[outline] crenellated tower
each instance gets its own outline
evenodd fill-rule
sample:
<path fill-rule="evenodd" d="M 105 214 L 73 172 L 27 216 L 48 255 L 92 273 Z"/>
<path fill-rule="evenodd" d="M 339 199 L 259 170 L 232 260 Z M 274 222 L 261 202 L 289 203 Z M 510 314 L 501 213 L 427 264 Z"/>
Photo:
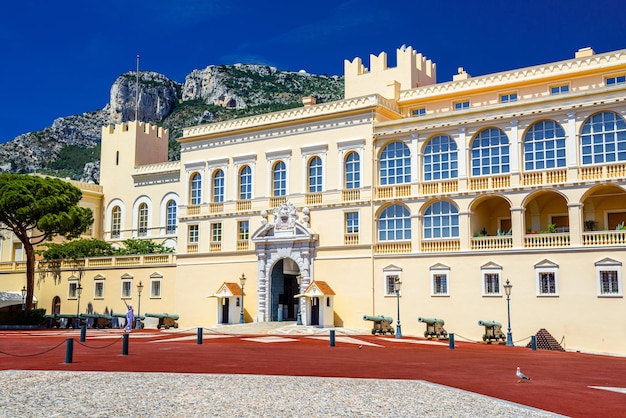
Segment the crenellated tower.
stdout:
<path fill-rule="evenodd" d="M 363 64 L 361 58 L 356 58 L 352 61 L 344 60 L 345 92 L 345 99 L 377 93 L 388 99 L 395 100 L 399 97 L 400 91 L 436 83 L 436 66 L 433 62 L 411 48 L 404 46 L 396 50 L 397 66 L 389 68 L 387 64 L 387 53 L 381 52 L 378 56 L 370 55 L 370 66 L 369 71 Z"/>

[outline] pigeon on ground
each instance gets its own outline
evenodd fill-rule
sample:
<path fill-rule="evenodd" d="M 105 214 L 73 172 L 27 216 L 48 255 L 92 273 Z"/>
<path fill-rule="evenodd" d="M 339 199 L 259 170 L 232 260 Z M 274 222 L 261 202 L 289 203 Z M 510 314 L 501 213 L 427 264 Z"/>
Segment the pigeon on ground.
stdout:
<path fill-rule="evenodd" d="M 520 367 L 517 367 L 516 376 L 519 378 L 518 383 L 522 382 L 524 380 L 531 380 L 531 378 L 527 376 L 523 373 L 521 372 Z"/>

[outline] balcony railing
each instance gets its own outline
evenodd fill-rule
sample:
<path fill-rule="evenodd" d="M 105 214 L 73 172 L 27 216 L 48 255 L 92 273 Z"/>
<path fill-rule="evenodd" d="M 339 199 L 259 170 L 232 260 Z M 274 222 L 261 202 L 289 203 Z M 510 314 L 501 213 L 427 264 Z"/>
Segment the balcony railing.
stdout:
<path fill-rule="evenodd" d="M 612 165 L 605 165 L 586 167 L 582 167 L 578 169 L 578 176 L 580 180 L 596 180 L 606 178 L 621 178 L 626 177 L 626 164 L 616 164 Z"/>
<path fill-rule="evenodd" d="M 376 187 L 376 198 L 381 199 L 386 199 L 403 197 L 407 197 L 411 196 L 411 184 L 406 184 L 402 185 L 388 186 Z"/>
<path fill-rule="evenodd" d="M 221 203 L 210 203 L 209 208 L 210 206 L 210 213 L 214 214 L 215 213 L 222 213 L 224 210 L 224 204 L 220 202 Z"/>
<path fill-rule="evenodd" d="M 546 234 L 526 234 L 524 237 L 524 247 L 529 248 L 544 248 L 565 247 L 570 245 L 570 233 L 548 233 Z"/>
<path fill-rule="evenodd" d="M 510 187 L 510 175 L 504 175 L 500 176 L 486 177 L 471 178 L 469 181 L 469 186 L 470 190 L 481 190 L 500 189 Z"/>
<path fill-rule="evenodd" d="M 421 244 L 421 252 L 455 252 L 460 250 L 460 241 L 457 239 L 445 239 L 443 240 L 423 241 Z"/>
<path fill-rule="evenodd" d="M 536 172 L 531 172 L 522 174 L 521 183 L 526 186 L 531 185 L 554 184 L 567 182 L 567 169 L 559 169 L 561 170 L 556 170 Z"/>
<path fill-rule="evenodd" d="M 345 201 L 351 201 L 360 200 L 360 189 L 348 189 L 346 190 L 342 190 L 342 200 Z"/>
<path fill-rule="evenodd" d="M 238 240 L 237 243 L 237 251 L 245 251 L 249 249 L 249 240 Z"/>
<path fill-rule="evenodd" d="M 270 207 L 273 208 L 277 207 L 284 203 L 286 203 L 287 199 L 286 196 L 281 196 L 277 197 L 271 197 L 270 200 Z"/>
<path fill-rule="evenodd" d="M 198 253 L 198 251 L 199 247 L 197 243 L 192 243 L 187 245 L 187 253 Z"/>
<path fill-rule="evenodd" d="M 239 211 L 247 211 L 251 210 L 252 205 L 251 200 L 240 200 L 236 202 L 236 210 Z"/>
<path fill-rule="evenodd" d="M 221 242 L 212 242 L 214 243 L 210 243 L 210 247 L 209 251 L 212 252 L 221 252 Z"/>
<path fill-rule="evenodd" d="M 621 245 L 626 244 L 626 230 L 612 230 L 610 231 L 603 231 L 583 232 L 583 245 L 586 246 L 617 245 Z"/>
<path fill-rule="evenodd" d="M 190 205 L 188 206 L 187 207 L 187 214 L 188 216 L 199 215 L 200 213 L 200 205 Z"/>
<path fill-rule="evenodd" d="M 487 250 L 500 249 L 513 248 L 513 243 L 512 236 L 488 236 L 484 237 L 473 237 L 471 240 L 471 250 Z"/>
<path fill-rule="evenodd" d="M 305 196 L 305 201 L 307 205 L 311 205 L 320 204 L 322 203 L 322 193 L 307 193 Z"/>
<path fill-rule="evenodd" d="M 434 195 L 444 193 L 451 193 L 458 192 L 458 180 L 451 180 L 447 181 L 443 181 L 420 183 L 420 193 L 424 195 Z"/>
<path fill-rule="evenodd" d="M 357 233 L 347 233 L 345 234 L 344 235 L 344 245 L 358 245 L 359 243 L 359 234 Z"/>
<path fill-rule="evenodd" d="M 374 252 L 377 254 L 387 254 L 406 253 L 410 253 L 412 248 L 411 242 L 384 242 L 375 244 Z"/>

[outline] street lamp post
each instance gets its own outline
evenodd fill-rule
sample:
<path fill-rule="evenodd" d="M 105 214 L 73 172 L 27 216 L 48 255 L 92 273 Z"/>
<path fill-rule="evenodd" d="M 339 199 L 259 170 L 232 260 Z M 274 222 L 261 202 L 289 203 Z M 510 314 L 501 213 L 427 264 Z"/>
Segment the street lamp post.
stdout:
<path fill-rule="evenodd" d="M 240 319 L 239 323 L 242 324 L 246 323 L 245 322 L 244 311 L 244 290 L 246 279 L 245 275 L 243 272 L 241 276 L 239 279 L 241 286 L 241 293 L 242 291 L 241 298 L 241 306 Z"/>
<path fill-rule="evenodd" d="M 397 299 L 397 322 L 396 333 L 395 337 L 398 338 L 402 338 L 401 326 L 400 317 L 400 305 L 399 301 L 400 291 L 402 283 L 399 277 L 395 278 L 394 286 Z"/>
<path fill-rule="evenodd" d="M 76 324 L 76 328 L 80 328 L 80 317 L 79 319 L 80 311 L 80 299 L 82 292 L 83 289 L 81 283 L 79 282 L 77 288 L 76 286 L 77 302 L 77 313 Z"/>
<path fill-rule="evenodd" d="M 141 329 L 141 321 L 140 317 L 141 307 L 141 294 L 144 287 L 141 280 L 137 286 L 138 298 L 138 313 L 136 321 L 136 329 Z"/>
<path fill-rule="evenodd" d="M 514 346 L 512 336 L 511 330 L 510 309 L 510 298 L 512 287 L 512 286 L 507 278 L 505 286 L 504 284 L 504 288 L 507 299 L 507 311 L 508 325 L 508 329 L 506 341 L 506 346 Z"/>
<path fill-rule="evenodd" d="M 21 288 L 22 302 L 22 311 L 25 311 L 25 300 L 27 292 L 26 286 L 23 286 L 22 290 Z"/>
<path fill-rule="evenodd" d="M 298 298 L 298 302 L 297 321 L 297 325 L 303 325 L 302 321 L 301 312 L 301 299 L 303 298 Z M 302 276 L 300 272 L 296 277 L 297 282 L 298 286 L 298 293 L 300 293 L 300 289 L 302 282 Z"/>

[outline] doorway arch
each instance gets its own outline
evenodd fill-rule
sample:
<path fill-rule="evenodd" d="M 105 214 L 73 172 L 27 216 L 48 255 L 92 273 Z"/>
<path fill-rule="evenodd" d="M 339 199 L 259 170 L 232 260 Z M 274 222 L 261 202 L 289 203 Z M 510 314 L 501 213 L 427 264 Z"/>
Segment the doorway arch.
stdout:
<path fill-rule="evenodd" d="M 56 296 L 52 299 L 51 314 L 60 314 L 61 312 L 61 300 L 59 296 Z"/>

